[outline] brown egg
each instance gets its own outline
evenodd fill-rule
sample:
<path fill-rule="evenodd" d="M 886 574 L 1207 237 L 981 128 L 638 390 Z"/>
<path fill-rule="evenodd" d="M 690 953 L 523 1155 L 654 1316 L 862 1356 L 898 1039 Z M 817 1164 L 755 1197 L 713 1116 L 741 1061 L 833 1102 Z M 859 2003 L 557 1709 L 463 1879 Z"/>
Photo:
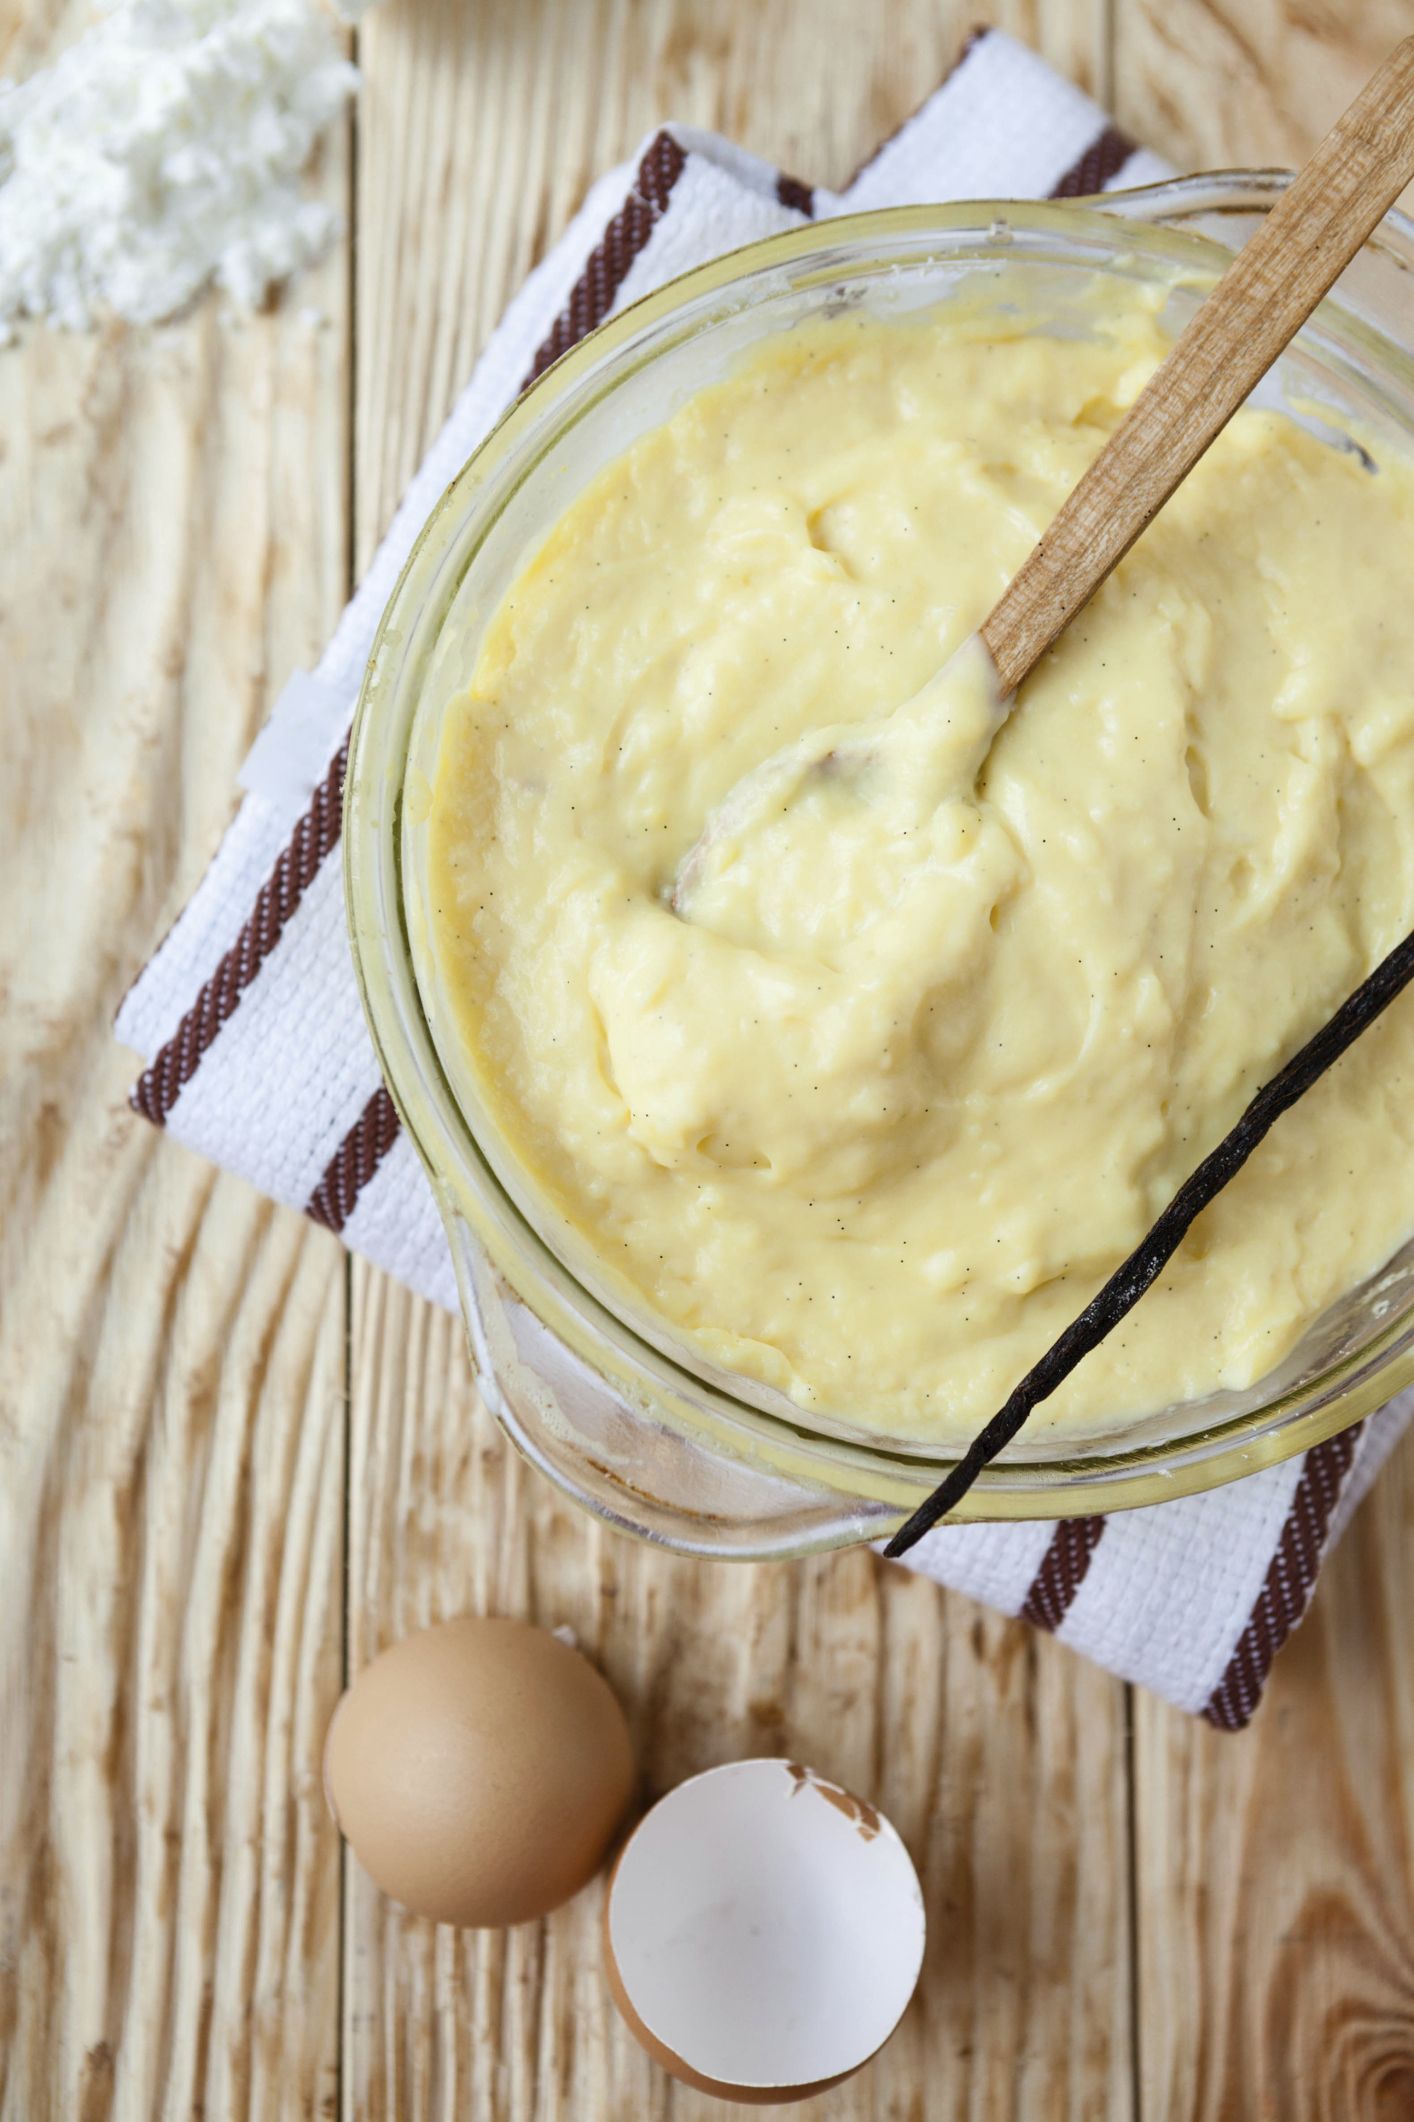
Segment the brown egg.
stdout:
<path fill-rule="evenodd" d="M 539 1916 L 576 1893 L 596 1872 L 628 1804 L 636 1772 L 624 1714 L 606 1682 L 581 1654 L 537 1627 L 513 1620 L 464 1617 L 424 1630 L 382 1652 L 356 1679 L 335 1710 L 325 1748 L 325 1790 L 337 1823 L 370 1875 L 391 1897 L 416 1914 L 465 1927 L 508 1926 Z"/>

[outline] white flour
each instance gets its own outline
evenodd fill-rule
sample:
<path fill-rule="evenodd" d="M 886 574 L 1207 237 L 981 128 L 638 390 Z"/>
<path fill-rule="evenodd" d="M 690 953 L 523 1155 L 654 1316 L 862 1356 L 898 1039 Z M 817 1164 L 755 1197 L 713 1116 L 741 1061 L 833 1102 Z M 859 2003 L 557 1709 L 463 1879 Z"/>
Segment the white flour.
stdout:
<path fill-rule="evenodd" d="M 339 222 L 327 205 L 302 197 L 297 178 L 322 130 L 340 111 L 358 76 L 342 54 L 334 20 L 312 0 L 109 0 L 95 22 L 55 63 L 20 84 L 0 83 L 0 344 L 9 343 L 21 315 L 83 330 L 105 309 L 138 324 L 171 316 L 214 277 L 244 307 L 259 305 L 270 285 L 319 258 Z"/>

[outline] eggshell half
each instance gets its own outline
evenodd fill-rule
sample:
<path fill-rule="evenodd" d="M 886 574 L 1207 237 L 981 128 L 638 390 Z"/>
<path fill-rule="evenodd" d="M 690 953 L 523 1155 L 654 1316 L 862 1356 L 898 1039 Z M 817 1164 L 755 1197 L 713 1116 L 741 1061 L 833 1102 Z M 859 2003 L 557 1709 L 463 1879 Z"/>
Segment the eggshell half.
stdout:
<path fill-rule="evenodd" d="M 675 2077 L 720 2096 L 757 2105 L 799 2099 L 846 2079 L 884 2045 L 908 2004 L 921 1968 L 926 1933 L 922 1897 L 913 1864 L 891 1824 L 867 1804 L 809 1769 L 775 1759 L 732 1763 L 692 1779 L 667 1795 L 639 1824 L 617 1862 L 604 1911 L 605 1962 L 610 1988 L 632 2032 Z"/>
<path fill-rule="evenodd" d="M 576 1893 L 598 1869 L 627 1806 L 634 1783 L 633 1757 L 624 1714 L 606 1682 L 579 1652 L 534 1626 L 513 1620 L 464 1617 L 417 1633 L 385 1651 L 360 1673 L 337 1707 L 325 1746 L 325 1786 L 336 1821 L 377 1885 L 415 1914 L 466 1927 L 501 1927 L 538 1917 Z"/>

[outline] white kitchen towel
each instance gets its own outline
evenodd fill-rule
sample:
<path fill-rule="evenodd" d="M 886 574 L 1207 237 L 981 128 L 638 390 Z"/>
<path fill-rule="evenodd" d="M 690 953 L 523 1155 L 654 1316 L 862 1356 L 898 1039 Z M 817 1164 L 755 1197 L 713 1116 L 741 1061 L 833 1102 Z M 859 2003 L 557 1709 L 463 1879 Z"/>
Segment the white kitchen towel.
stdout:
<path fill-rule="evenodd" d="M 568 230 L 513 301 L 422 467 L 314 673 L 292 676 L 242 771 L 245 798 L 199 889 L 122 1005 L 118 1036 L 152 1060 L 132 1093 L 136 1109 L 180 1139 L 333 1229 L 354 1249 L 449 1309 L 457 1302 L 448 1246 L 421 1167 L 384 1087 L 362 1013 L 345 932 L 338 833 L 348 730 L 378 620 L 418 532 L 449 480 L 526 384 L 600 321 L 683 271 L 759 237 L 843 212 L 900 204 L 984 197 L 1072 197 L 1160 179 L 1168 166 L 1124 138 L 1097 106 L 1020 44 L 995 31 L 975 36 L 947 81 L 838 195 L 812 188 L 712 134 L 670 124 L 596 184 Z M 1274 1651 L 1306 1606 L 1322 1555 L 1357 1489 L 1362 1491 L 1414 1408 L 1410 1394 L 1345 1436 L 1208 1496 L 1104 1518 L 1012 1526 L 941 1527 L 908 1560 L 940 1580 L 1045 1627 L 1114 1670 L 1231 1729 L 1251 1716 Z"/>

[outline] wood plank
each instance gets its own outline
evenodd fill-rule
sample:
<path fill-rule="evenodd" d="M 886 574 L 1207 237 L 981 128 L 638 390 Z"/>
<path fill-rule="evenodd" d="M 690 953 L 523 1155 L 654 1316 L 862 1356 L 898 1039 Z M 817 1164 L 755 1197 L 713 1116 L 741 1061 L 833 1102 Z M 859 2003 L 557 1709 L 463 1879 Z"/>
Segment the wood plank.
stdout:
<path fill-rule="evenodd" d="M 796 1751 L 884 1805 L 918 1858 L 934 1927 L 920 1994 L 894 2042 L 862 2077 L 798 2111 L 815 2118 L 1127 2115 L 1131 2084 L 1124 1689 L 1052 1645 L 863 1552 L 773 1568 L 689 1563 L 621 1539 L 566 1503 L 512 1453 L 477 1397 L 458 1326 L 356 1262 L 353 1278 L 348 1642 L 351 1670 L 413 1626 L 462 1611 L 497 1611 L 570 1624 L 624 1699 L 639 1751 L 644 1802 L 702 1766 L 752 1753 Z M 718 6 L 661 0 L 384 0 L 362 33 L 355 524 L 361 566 L 503 305 L 599 173 L 669 115 L 718 128 L 810 179 L 838 184 L 940 79 L 983 9 L 904 0 L 872 13 L 845 3 Z M 346 1859 L 344 2113 L 347 2118 L 721 2118 L 734 2111 L 674 2085 L 633 2046 L 612 2010 L 599 1970 L 597 1885 L 547 1921 L 505 1934 L 457 1933 L 413 1921 L 388 1903 Z M 1092 86 L 1105 84 L 1104 6 L 1006 6 L 998 17 Z"/>
<path fill-rule="evenodd" d="M 0 357 L 0 628 L 3 636 L 0 993 L 0 1700 L 0 2114 L 17 2122 L 180 2113 L 303 2115 L 328 2110 L 337 2081 L 338 1851 L 319 1796 L 318 1748 L 340 1677 L 346 1268 L 334 1241 L 159 1137 L 126 1108 L 136 1061 L 113 1044 L 110 1022 L 123 990 L 200 875 L 233 806 L 235 770 L 278 685 L 318 651 L 343 601 L 347 562 L 347 257 L 340 253 L 261 318 L 231 317 L 214 297 L 171 326 L 73 337 L 33 328 Z M 1 24 L 7 66 L 26 71 L 76 26 L 76 9 L 11 3 Z M 349 160 L 340 136 L 314 178 L 324 197 L 344 202 Z"/>
<path fill-rule="evenodd" d="M 1113 105 L 1121 126 L 1182 169 L 1298 166 L 1355 96 L 1383 57 L 1414 28 L 1414 0 L 1363 0 L 1360 6 L 1311 4 L 1311 0 L 1123 0 L 1116 14 Z"/>
<path fill-rule="evenodd" d="M 1414 1437 L 1405 1439 L 1324 1572 L 1311 1612 L 1277 1660 L 1263 1706 L 1246 1733 L 1225 1736 L 1139 1696 L 1135 1732 L 1142 2097 L 1144 2122 L 1315 2122 L 1339 2115 L 1388 2122 L 1414 2113 Z"/>
<path fill-rule="evenodd" d="M 1136 1696 L 1135 1753 L 1141 2109 L 1145 2122 L 1306 2122 L 1337 2115 L 1382 2118 L 1414 2114 L 1414 1860 L 1409 1618 L 1414 1564 L 1414 1448 L 1407 1441 L 1328 1565 L 1306 1624 L 1278 1659 L 1264 1705 L 1247 1733 L 1225 1736 Z M 1411 0 L 1387 0 L 1357 9 L 1310 7 L 1301 0 L 1128 0 L 1116 19 L 1115 93 L 1120 122 L 1184 167 L 1300 162 L 1386 52 L 1414 27 Z"/>

